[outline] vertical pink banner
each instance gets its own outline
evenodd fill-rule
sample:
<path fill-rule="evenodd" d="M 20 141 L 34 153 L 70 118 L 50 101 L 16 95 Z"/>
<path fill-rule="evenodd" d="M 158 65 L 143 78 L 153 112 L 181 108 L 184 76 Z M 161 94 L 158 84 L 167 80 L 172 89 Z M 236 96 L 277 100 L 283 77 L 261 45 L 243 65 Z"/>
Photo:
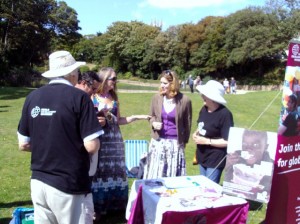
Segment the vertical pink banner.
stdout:
<path fill-rule="evenodd" d="M 266 223 L 284 223 L 293 224 L 300 223 L 300 147 L 300 132 L 294 136 L 288 136 L 278 135 L 277 147 L 274 165 L 274 169 L 269 203 L 267 208 Z M 280 114 L 280 125 L 290 112 L 287 109 L 287 105 L 290 95 L 295 94 L 299 100 L 300 98 L 300 41 L 291 41 L 289 45 L 289 50 L 284 82 L 282 100 L 282 106 Z M 298 112 L 299 110 L 299 102 L 298 104 Z"/>
<path fill-rule="evenodd" d="M 274 166 L 273 179 L 272 184 L 271 195 L 269 203 L 267 209 L 266 222 L 271 224 L 276 223 L 282 223 L 295 224 L 300 222 L 300 137 L 298 136 L 286 137 L 278 135 L 278 143 Z"/>

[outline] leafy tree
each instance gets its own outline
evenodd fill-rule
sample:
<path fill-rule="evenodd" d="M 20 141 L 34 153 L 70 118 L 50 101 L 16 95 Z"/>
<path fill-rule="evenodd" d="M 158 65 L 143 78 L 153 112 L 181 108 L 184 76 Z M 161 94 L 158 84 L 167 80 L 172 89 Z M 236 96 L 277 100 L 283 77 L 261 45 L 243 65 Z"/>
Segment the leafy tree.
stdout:
<path fill-rule="evenodd" d="M 191 60 L 191 64 L 196 68 L 196 73 L 203 75 L 226 69 L 226 60 L 228 56 L 226 49 L 224 47 L 225 42 L 224 37 L 225 33 L 224 24 L 224 17 L 206 17 L 201 21 L 197 24 L 202 24 L 203 29 L 204 28 L 202 36 L 202 40 L 199 44 L 199 47 L 192 53 Z"/>
<path fill-rule="evenodd" d="M 51 23 L 50 27 L 52 32 L 54 32 L 53 36 L 52 37 L 52 51 L 58 49 L 63 49 L 68 50 L 72 52 L 72 48 L 75 44 L 79 42 L 79 41 L 82 36 L 77 31 L 82 29 L 78 26 L 79 22 L 77 18 L 77 13 L 74 9 L 70 7 L 63 1 L 59 1 L 54 11 L 53 9 L 49 16 Z"/>
<path fill-rule="evenodd" d="M 85 36 L 82 38 L 80 40 L 73 48 L 74 53 L 74 57 L 80 60 L 91 62 L 95 64 L 100 64 L 101 62 L 107 54 L 106 49 L 107 41 L 106 34 L 99 36 Z"/>
<path fill-rule="evenodd" d="M 148 73 L 148 69 L 143 69 L 148 65 L 144 64 L 143 60 L 146 55 L 146 49 L 147 43 L 154 39 L 159 33 L 160 32 L 159 28 L 141 23 L 139 23 L 133 22 L 132 24 L 131 22 L 132 28 L 130 34 L 130 38 L 126 41 L 125 47 L 123 51 L 124 58 L 124 62 L 128 65 L 127 69 L 133 74 L 133 76 L 137 75 L 137 76 L 145 78 L 151 78 L 146 75 L 142 75 Z"/>
<path fill-rule="evenodd" d="M 63 1 L 58 3 L 54 0 L 41 0 L 37 1 L 27 0 L 6 0 L 0 2 L 0 33 L 1 37 L 0 50 L 0 60 L 1 76 L 6 77 L 10 73 L 10 69 L 14 74 L 17 69 L 11 70 L 11 68 L 22 67 L 26 68 L 43 63 L 50 51 L 56 49 L 63 47 L 69 49 L 79 40 L 80 36 L 77 32 L 78 28 L 79 30 L 77 16 L 75 11 L 67 6 Z M 60 43 L 54 45 L 52 43 Z"/>

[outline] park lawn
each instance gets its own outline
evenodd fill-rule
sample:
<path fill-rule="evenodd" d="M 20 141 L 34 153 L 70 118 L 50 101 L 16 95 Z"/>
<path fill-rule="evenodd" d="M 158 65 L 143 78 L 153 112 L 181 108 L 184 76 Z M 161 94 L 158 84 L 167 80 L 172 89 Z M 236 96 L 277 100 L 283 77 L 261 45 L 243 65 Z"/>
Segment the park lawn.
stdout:
<path fill-rule="evenodd" d="M 0 180 L 0 224 L 6 224 L 10 222 L 12 213 L 15 208 L 20 206 L 27 207 L 31 207 L 30 188 L 30 153 L 22 152 L 18 150 L 16 131 L 22 108 L 26 95 L 33 89 L 25 88 L 0 87 Z M 225 95 L 225 98 L 228 102 L 227 107 L 233 112 L 234 122 L 236 127 L 249 128 L 256 130 L 271 131 L 276 132 L 277 129 L 281 104 L 281 94 L 277 91 L 262 91 L 260 92 L 252 92 L 245 94 L 229 95 Z M 148 114 L 153 93 L 127 93 L 119 92 L 121 116 L 129 116 L 133 114 Z M 123 135 L 124 140 L 129 139 L 141 139 L 150 140 L 150 127 L 148 121 L 138 121 L 128 125 L 121 126 L 121 130 Z M 195 150 L 195 144 L 190 140 L 186 147 L 187 175 L 199 175 L 198 166 L 192 166 L 192 160 Z M 185 92 L 192 100 L 193 110 L 193 120 L 192 133 L 196 128 L 196 122 L 199 110 L 203 104 L 201 98 L 198 94 Z M 258 211 L 250 211 L 248 217 L 248 223 L 255 224 L 264 220 L 266 210 L 266 205 L 265 205 Z M 127 223 L 124 218 L 125 214 L 122 213 L 109 216 L 104 220 L 100 223 Z M 133 178 L 128 183 L 132 184 Z M 118 87 L 121 91 L 121 86 Z"/>

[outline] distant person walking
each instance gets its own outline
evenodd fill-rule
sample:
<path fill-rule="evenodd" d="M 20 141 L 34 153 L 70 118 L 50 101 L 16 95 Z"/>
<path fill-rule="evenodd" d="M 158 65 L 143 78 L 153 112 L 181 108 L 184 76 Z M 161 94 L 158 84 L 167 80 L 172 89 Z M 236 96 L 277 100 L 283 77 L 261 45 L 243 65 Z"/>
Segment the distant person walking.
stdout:
<path fill-rule="evenodd" d="M 232 78 L 231 76 L 230 86 L 230 90 L 231 94 L 236 94 L 236 81 L 233 76 Z"/>
<path fill-rule="evenodd" d="M 201 76 L 197 76 L 195 80 L 194 81 L 194 86 L 196 89 L 197 91 L 197 86 L 202 85 L 202 81 L 200 77 Z"/>
<path fill-rule="evenodd" d="M 194 93 L 194 81 L 192 77 L 192 75 L 189 75 L 188 79 L 187 80 L 187 84 L 189 85 L 191 93 Z"/>
<path fill-rule="evenodd" d="M 225 94 L 228 94 L 229 92 L 229 82 L 227 78 L 225 78 L 223 82 L 224 90 L 225 90 Z"/>

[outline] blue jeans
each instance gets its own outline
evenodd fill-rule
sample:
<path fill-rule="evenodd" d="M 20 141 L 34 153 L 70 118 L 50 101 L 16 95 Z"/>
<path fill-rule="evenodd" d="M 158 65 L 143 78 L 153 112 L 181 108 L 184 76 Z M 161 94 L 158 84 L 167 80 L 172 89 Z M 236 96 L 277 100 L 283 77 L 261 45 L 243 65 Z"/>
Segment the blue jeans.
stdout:
<path fill-rule="evenodd" d="M 219 184 L 221 176 L 223 169 L 217 168 L 207 168 L 200 165 L 199 164 L 200 170 L 200 174 L 207 177 L 209 179 Z"/>

